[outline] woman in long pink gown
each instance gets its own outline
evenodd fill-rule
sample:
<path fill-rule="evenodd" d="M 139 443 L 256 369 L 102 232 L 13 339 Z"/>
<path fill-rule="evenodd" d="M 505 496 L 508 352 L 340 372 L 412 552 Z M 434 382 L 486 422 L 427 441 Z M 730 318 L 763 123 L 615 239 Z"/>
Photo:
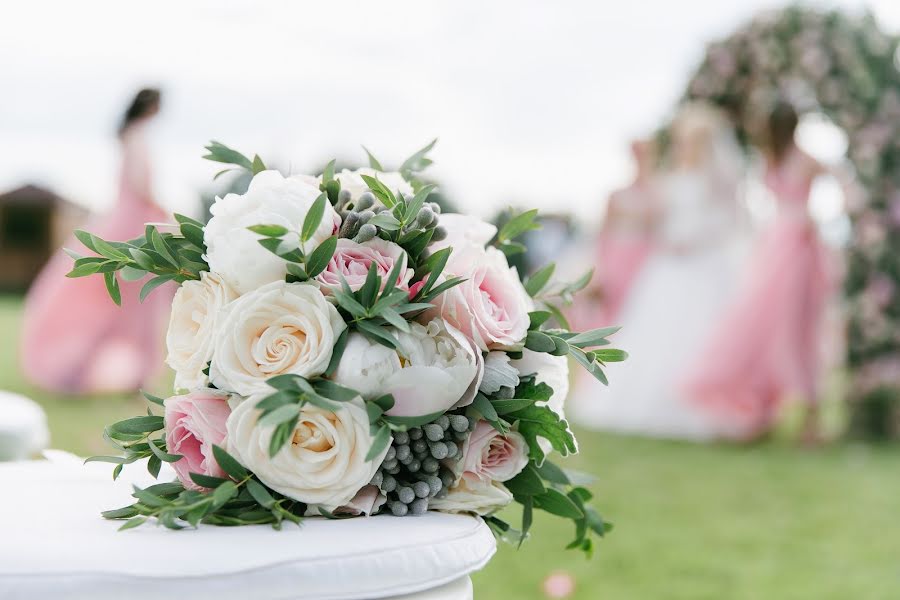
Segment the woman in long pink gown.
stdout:
<path fill-rule="evenodd" d="M 815 424 L 818 396 L 820 330 L 824 307 L 831 287 L 826 250 L 819 240 L 815 226 L 808 212 L 808 202 L 812 181 L 823 172 L 822 166 L 793 143 L 798 114 L 789 105 L 781 104 L 775 108 L 769 119 L 766 184 L 777 200 L 777 214 L 773 222 L 761 235 L 756 249 L 750 260 L 744 287 L 715 330 L 705 351 L 686 378 L 687 396 L 709 410 L 738 439 L 752 439 L 771 430 L 781 402 L 790 394 L 800 395 L 807 405 L 804 436 L 809 439 L 817 437 Z"/>
<path fill-rule="evenodd" d="M 653 141 L 639 140 L 632 143 L 631 149 L 636 167 L 635 178 L 631 184 L 612 193 L 609 198 L 606 217 L 596 242 L 596 273 L 592 284 L 582 304 L 577 305 L 573 315 L 577 328 L 584 330 L 613 324 L 618 316 L 631 286 L 653 247 L 653 229 L 658 208 L 657 195 L 653 179 L 656 156 Z"/>
<path fill-rule="evenodd" d="M 138 293 L 144 281 L 128 282 L 120 279 L 122 306 L 118 306 L 110 299 L 102 277 L 66 278 L 74 261 L 61 250 L 50 261 L 37 278 L 26 298 L 21 341 L 21 365 L 27 378 L 38 387 L 61 393 L 74 394 L 133 391 L 139 388 L 154 374 L 162 353 L 162 335 L 172 290 L 157 290 L 140 304 Z M 167 215 L 153 200 L 150 162 L 145 137 L 146 125 L 159 110 L 160 96 L 158 91 L 146 89 L 139 92 L 126 113 L 120 131 L 122 158 L 118 201 L 113 210 L 85 227 L 103 239 L 121 240 L 132 239 L 143 234 L 145 222 L 161 222 Z M 89 254 L 73 237 L 67 246 Z"/>

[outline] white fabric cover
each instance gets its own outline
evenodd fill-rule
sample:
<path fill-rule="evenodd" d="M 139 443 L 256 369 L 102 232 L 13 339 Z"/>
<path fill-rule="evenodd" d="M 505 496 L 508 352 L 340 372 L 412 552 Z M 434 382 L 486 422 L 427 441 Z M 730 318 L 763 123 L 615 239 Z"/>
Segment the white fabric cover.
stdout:
<path fill-rule="evenodd" d="M 24 396 L 10 392 L 0 390 L 0 461 L 21 460 L 35 454 L 46 447 L 49 441 L 49 434 L 46 415 L 42 408 L 37 404 Z"/>
<path fill-rule="evenodd" d="M 58 453 L 50 456 L 54 461 L 34 461 L 0 464 L 3 493 L 0 497 L 0 599 L 55 597 L 96 600 L 128 598 L 134 600 L 181 597 L 197 600 L 294 599 L 338 600 L 390 598 L 434 589 L 434 598 L 464 598 L 470 595 L 467 575 L 483 567 L 495 552 L 495 540 L 482 520 L 467 516 L 429 513 L 421 517 L 396 518 L 389 516 L 340 520 L 306 519 L 299 528 L 287 523 L 281 532 L 264 525 L 232 528 L 202 526 L 197 530 L 171 531 L 149 524 L 124 532 L 116 532 L 121 523 L 101 519 L 99 511 L 131 503 L 128 481 L 111 482 L 109 465 L 91 464 L 82 467 L 77 459 Z M 143 476 L 135 483 L 148 484 Z M 141 467 L 132 465 L 134 475 Z"/>

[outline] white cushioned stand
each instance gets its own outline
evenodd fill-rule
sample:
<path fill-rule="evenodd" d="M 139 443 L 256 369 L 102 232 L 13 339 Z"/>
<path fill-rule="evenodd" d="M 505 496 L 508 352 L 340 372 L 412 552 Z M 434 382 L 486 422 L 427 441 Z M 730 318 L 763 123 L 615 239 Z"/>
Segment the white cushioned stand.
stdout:
<path fill-rule="evenodd" d="M 62 598 L 99 600 L 128 598 L 134 600 L 168 597 L 202 599 L 344 600 L 409 597 L 424 600 L 455 600 L 473 597 L 468 575 L 484 566 L 495 552 L 495 541 L 489 529 L 479 518 L 431 513 L 421 517 L 396 518 L 391 516 L 337 520 L 310 517 L 299 527 L 287 523 L 280 532 L 267 526 L 225 527 L 202 526 L 197 530 L 172 531 L 150 524 L 124 532 L 116 531 L 121 522 L 103 520 L 99 511 L 131 504 L 130 482 L 145 485 L 152 482 L 140 466 L 132 465 L 115 484 L 111 481 L 109 465 L 91 464 L 82 466 L 76 457 L 50 452 L 50 460 L 0 464 L 3 493 L 0 497 L 0 599 Z"/>

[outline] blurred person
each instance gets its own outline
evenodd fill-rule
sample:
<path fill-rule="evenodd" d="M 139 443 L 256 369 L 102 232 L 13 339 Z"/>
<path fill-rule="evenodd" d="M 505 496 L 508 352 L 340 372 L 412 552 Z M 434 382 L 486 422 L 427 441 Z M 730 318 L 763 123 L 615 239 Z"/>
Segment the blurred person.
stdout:
<path fill-rule="evenodd" d="M 830 290 L 829 257 L 807 207 L 814 179 L 826 172 L 825 167 L 797 146 L 794 137 L 799 118 L 792 105 L 779 101 L 769 115 L 764 134 L 765 184 L 775 197 L 777 209 L 775 218 L 760 235 L 749 261 L 746 278 L 733 302 L 715 328 L 703 354 L 687 374 L 685 387 L 696 405 L 708 411 L 711 417 L 727 424 L 737 438 L 750 440 L 764 434 L 772 428 L 781 402 L 790 394 L 799 394 L 806 401 L 803 438 L 812 443 L 820 438 L 817 424 L 822 318 Z"/>
<path fill-rule="evenodd" d="M 143 281 L 128 282 L 120 279 L 122 307 L 118 308 L 110 298 L 101 277 L 66 278 L 66 273 L 72 269 L 72 259 L 60 250 L 46 265 L 29 291 L 25 304 L 20 351 L 21 364 L 26 377 L 42 389 L 69 394 L 82 394 L 137 391 L 155 371 L 162 355 L 162 333 L 172 291 L 155 290 L 142 305 L 138 297 Z M 122 156 L 118 200 L 110 212 L 99 216 L 87 228 L 103 239 L 132 239 L 143 235 L 145 223 L 165 221 L 166 212 L 156 204 L 153 196 L 151 163 L 146 140 L 147 128 L 160 109 L 160 91 L 153 89 L 141 89 L 126 110 L 118 132 Z"/>
<path fill-rule="evenodd" d="M 731 126 L 719 112 L 705 105 L 691 104 L 681 110 L 672 124 L 671 168 L 660 176 L 659 188 L 660 210 L 652 252 L 625 299 L 619 321 L 624 329 L 614 337 L 615 345 L 629 352 L 629 359 L 617 367 L 608 391 L 584 377 L 573 401 L 573 418 L 588 427 L 669 438 L 710 439 L 720 436 L 717 425 L 704 411 L 686 401 L 678 392 L 677 384 L 683 372 L 699 352 L 715 316 L 723 310 L 734 281 L 735 262 L 731 247 L 737 235 L 737 190 L 743 163 Z"/>
<path fill-rule="evenodd" d="M 618 316 L 627 293 L 654 246 L 653 232 L 659 208 L 658 192 L 655 178 L 657 155 L 654 140 L 635 140 L 630 146 L 636 169 L 635 177 L 629 185 L 615 191 L 609 196 L 605 219 L 596 240 L 595 276 L 590 287 L 573 309 L 573 318 L 579 329 L 585 330 L 612 324 Z"/>

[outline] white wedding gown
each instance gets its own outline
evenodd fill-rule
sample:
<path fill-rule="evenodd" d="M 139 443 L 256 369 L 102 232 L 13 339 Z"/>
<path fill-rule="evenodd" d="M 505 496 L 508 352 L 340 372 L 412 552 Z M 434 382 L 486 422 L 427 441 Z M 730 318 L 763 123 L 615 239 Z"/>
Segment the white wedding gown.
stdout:
<path fill-rule="evenodd" d="M 699 173 L 680 171 L 666 176 L 661 183 L 661 194 L 664 204 L 657 249 L 638 276 L 627 298 L 619 323 L 624 328 L 610 339 L 614 347 L 626 350 L 630 356 L 625 362 L 610 364 L 607 372 L 610 387 L 604 387 L 589 376 L 581 379 L 573 398 L 572 417 L 585 427 L 668 438 L 707 440 L 722 434 L 703 412 L 686 401 L 679 392 L 680 377 L 698 354 L 705 339 L 724 306 L 734 285 L 737 268 L 735 204 L 733 189 L 729 192 L 714 192 L 708 178 Z"/>

